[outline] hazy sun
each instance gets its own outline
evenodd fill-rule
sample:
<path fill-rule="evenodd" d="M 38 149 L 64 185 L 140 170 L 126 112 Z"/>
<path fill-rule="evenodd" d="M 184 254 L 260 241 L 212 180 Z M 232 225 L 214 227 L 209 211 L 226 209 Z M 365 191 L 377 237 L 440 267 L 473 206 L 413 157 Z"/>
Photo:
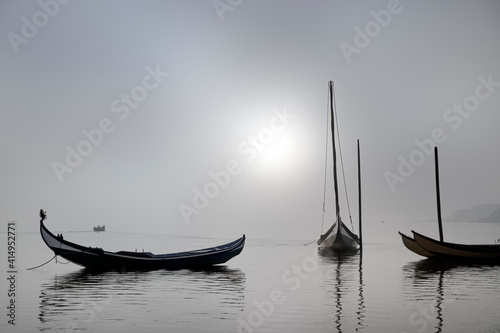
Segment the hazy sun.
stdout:
<path fill-rule="evenodd" d="M 290 169 L 292 163 L 297 163 L 295 160 L 297 147 L 294 138 L 288 133 L 279 133 L 279 135 L 271 142 L 265 145 L 265 146 L 256 156 L 254 164 L 259 171 L 259 173 L 268 174 L 283 173 Z"/>

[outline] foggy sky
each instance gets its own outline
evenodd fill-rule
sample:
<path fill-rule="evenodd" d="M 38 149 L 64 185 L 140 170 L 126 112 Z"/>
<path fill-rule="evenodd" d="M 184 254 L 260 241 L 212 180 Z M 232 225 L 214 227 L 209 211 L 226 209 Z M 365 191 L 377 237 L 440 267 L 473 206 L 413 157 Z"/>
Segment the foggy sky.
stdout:
<path fill-rule="evenodd" d="M 356 138 L 362 141 L 364 223 L 416 221 L 435 219 L 434 168 L 430 150 L 434 141 L 440 148 L 442 215 L 475 204 L 500 202 L 500 153 L 498 148 L 500 117 L 500 4 L 496 1 L 256 1 L 70 1 L 43 0 L 0 3 L 1 61 L 0 91 L 1 181 L 0 209 L 2 221 L 17 220 L 20 231 L 37 231 L 39 208 L 46 209 L 52 230 L 88 230 L 96 224 L 106 224 L 109 230 L 218 237 L 240 236 L 315 239 L 321 230 L 327 116 L 328 80 L 334 80 L 344 164 L 353 215 L 356 220 Z M 332 222 L 333 197 L 329 183 L 328 225 Z M 343 216 L 347 216 L 345 198 L 341 197 Z"/>

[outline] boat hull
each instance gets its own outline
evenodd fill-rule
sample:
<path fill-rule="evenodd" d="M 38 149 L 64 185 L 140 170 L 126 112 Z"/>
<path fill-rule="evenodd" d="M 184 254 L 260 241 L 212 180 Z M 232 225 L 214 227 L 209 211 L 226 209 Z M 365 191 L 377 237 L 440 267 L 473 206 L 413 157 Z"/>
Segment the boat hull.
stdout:
<path fill-rule="evenodd" d="M 62 236 L 57 236 L 51 233 L 44 225 L 42 220 L 40 223 L 40 231 L 42 238 L 46 244 L 55 254 L 60 256 L 71 262 L 89 269 L 107 270 L 110 269 L 174 269 L 194 267 L 210 266 L 224 263 L 242 252 L 245 242 L 245 235 L 233 242 L 215 247 L 185 252 L 157 255 L 148 252 L 144 253 L 122 251 L 116 252 L 109 252 L 99 248 L 86 247 L 64 240 Z"/>
<path fill-rule="evenodd" d="M 436 256 L 450 258 L 477 259 L 496 260 L 500 260 L 500 245 L 493 244 L 489 245 L 474 245 L 443 242 L 436 240 L 413 231 L 412 232 L 416 243 L 422 248 Z"/>
<path fill-rule="evenodd" d="M 318 242 L 319 248 L 321 250 L 348 251 L 357 249 L 359 246 L 359 238 L 354 234 L 340 221 L 340 223 L 335 222 L 333 226 L 322 236 Z"/>
<path fill-rule="evenodd" d="M 406 248 L 418 255 L 426 257 L 431 257 L 435 256 L 435 255 L 421 247 L 422 246 L 418 245 L 414 239 L 400 232 L 398 232 L 401 237 L 402 237 L 402 241 Z"/>

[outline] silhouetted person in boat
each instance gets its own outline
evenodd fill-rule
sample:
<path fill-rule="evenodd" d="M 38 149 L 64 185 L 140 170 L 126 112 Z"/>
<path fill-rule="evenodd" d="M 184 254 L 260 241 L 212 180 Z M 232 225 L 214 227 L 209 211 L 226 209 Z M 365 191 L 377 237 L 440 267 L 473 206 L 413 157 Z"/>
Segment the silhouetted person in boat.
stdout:
<path fill-rule="evenodd" d="M 46 212 L 41 209 L 40 212 L 41 221 L 39 222 L 43 222 L 44 219 L 45 221 L 46 217 Z"/>

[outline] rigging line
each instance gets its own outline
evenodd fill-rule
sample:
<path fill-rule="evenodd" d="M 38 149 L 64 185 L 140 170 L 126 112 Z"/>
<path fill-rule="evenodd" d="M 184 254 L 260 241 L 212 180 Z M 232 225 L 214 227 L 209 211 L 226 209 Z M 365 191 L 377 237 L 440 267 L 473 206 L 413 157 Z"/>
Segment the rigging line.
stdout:
<path fill-rule="evenodd" d="M 325 136 L 326 140 L 325 145 L 325 158 L 324 179 L 324 189 L 323 206 L 323 210 L 321 228 L 321 235 L 323 232 L 324 220 L 326 209 L 326 197 L 327 177 L 327 171 L 328 151 L 328 146 L 329 126 L 329 121 L 328 123 L 329 117 L 329 113 L 327 112 L 326 130 L 326 134 Z M 328 105 L 329 101 L 327 96 L 327 111 L 328 109 Z"/>
<path fill-rule="evenodd" d="M 333 94 L 334 110 L 335 121 L 336 123 L 337 135 L 341 165 L 343 180 L 346 198 L 349 215 L 349 217 L 351 224 L 352 230 L 354 230 L 351 213 L 350 206 L 349 198 L 346 184 L 345 173 L 344 169 L 343 156 L 341 148 L 340 137 L 338 121 L 338 117 L 336 103 L 335 93 Z"/>

